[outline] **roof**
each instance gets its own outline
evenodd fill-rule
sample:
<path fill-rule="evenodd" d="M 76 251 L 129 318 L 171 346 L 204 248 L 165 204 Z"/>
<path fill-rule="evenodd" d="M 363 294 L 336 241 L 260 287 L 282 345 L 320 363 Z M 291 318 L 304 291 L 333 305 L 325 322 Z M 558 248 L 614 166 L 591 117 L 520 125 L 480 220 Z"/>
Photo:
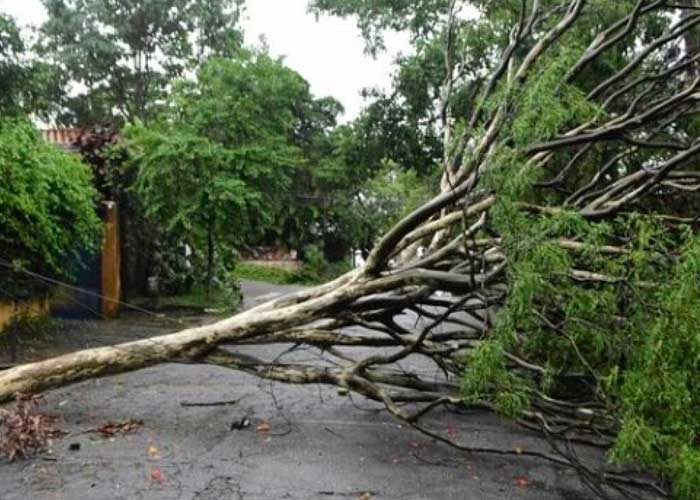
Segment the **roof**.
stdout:
<path fill-rule="evenodd" d="M 77 140 L 86 130 L 82 128 L 76 128 L 63 127 L 59 128 L 49 128 L 41 130 L 42 135 L 47 142 L 58 146 L 64 149 L 70 150 L 75 149 L 75 144 Z"/>

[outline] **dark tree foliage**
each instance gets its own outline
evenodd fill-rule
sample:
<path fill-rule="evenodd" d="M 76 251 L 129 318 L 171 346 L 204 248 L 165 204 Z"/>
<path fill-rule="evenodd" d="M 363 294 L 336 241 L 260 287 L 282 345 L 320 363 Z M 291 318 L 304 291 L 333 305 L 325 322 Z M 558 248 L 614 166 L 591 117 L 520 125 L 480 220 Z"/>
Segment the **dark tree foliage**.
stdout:
<path fill-rule="evenodd" d="M 117 203 L 119 219 L 121 264 L 121 282 L 123 298 L 128 299 L 132 296 L 142 296 L 147 293 L 147 279 L 151 274 L 157 233 L 145 216 L 145 209 L 142 201 L 133 188 L 137 177 L 137 169 L 128 162 L 129 156 L 122 134 L 113 127 L 96 126 L 85 130 L 78 136 L 73 146 L 84 162 L 91 167 L 93 178 L 93 183 L 102 201 L 111 201 Z"/>

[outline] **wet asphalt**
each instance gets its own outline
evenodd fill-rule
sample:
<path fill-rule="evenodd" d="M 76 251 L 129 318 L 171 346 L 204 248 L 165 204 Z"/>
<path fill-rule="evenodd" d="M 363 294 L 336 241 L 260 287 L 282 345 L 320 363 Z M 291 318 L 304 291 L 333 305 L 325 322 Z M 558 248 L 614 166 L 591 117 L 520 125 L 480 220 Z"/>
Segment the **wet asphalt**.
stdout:
<path fill-rule="evenodd" d="M 541 461 L 525 458 L 463 453 L 436 442 L 404 426 L 364 398 L 343 396 L 330 387 L 292 386 L 263 381 L 245 374 L 215 367 L 179 364 L 169 364 L 104 379 L 88 381 L 48 393 L 45 408 L 58 417 L 59 426 L 70 434 L 54 441 L 51 452 L 29 461 L 0 462 L 0 500 L 176 499 L 191 500 L 347 500 L 351 499 L 422 500 L 586 500 L 594 498 L 573 473 Z M 472 446 L 532 449 L 544 449 L 538 437 L 490 414 L 478 412 L 441 412 L 430 417 L 430 427 Z M 99 343 L 138 337 L 138 325 L 115 322 L 106 326 L 85 323 L 86 332 L 108 330 Z M 294 289 L 261 283 L 244 282 L 246 306 Z M 106 438 L 90 431 L 108 422 L 138 419 L 144 423 L 130 433 Z M 294 352 L 293 361 L 316 361 L 316 354 L 310 351 Z M 246 352 L 269 357 L 275 354 L 270 347 L 246 347 Z M 223 401 L 231 402 L 223 406 L 190 406 Z M 77 322 L 71 327 L 80 333 L 81 323 Z M 147 334 L 159 333 L 154 327 Z"/>

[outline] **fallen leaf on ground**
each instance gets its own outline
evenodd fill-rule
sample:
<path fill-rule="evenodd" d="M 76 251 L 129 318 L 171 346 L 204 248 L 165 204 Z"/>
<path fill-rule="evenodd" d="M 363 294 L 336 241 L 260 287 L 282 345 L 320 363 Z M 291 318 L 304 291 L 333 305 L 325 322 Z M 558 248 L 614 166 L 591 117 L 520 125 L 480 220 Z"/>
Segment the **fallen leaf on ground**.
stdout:
<path fill-rule="evenodd" d="M 259 433 L 266 433 L 271 431 L 271 427 L 269 423 L 265 422 L 262 422 L 257 425 L 256 430 Z"/>
<path fill-rule="evenodd" d="M 91 430 L 87 432 L 94 432 L 104 437 L 113 437 L 113 435 L 130 433 L 139 428 L 143 425 L 143 420 L 129 419 L 121 422 L 109 422 L 98 428 Z"/>
<path fill-rule="evenodd" d="M 163 484 L 165 480 L 164 476 L 162 472 L 159 468 L 155 468 L 151 470 L 150 479 L 155 482 L 156 482 Z"/>
<path fill-rule="evenodd" d="M 370 500 L 372 496 L 371 495 L 369 492 L 363 492 L 358 498 L 358 500 Z"/>

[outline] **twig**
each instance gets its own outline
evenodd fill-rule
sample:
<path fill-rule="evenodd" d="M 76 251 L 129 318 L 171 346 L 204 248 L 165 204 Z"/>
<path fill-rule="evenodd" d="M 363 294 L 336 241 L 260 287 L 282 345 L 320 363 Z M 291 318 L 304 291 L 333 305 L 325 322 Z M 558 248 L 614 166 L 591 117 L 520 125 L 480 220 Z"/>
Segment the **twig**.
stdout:
<path fill-rule="evenodd" d="M 193 402 L 183 401 L 179 403 L 183 407 L 205 407 L 228 406 L 238 404 L 243 398 L 235 400 L 222 401 L 206 402 Z"/>

